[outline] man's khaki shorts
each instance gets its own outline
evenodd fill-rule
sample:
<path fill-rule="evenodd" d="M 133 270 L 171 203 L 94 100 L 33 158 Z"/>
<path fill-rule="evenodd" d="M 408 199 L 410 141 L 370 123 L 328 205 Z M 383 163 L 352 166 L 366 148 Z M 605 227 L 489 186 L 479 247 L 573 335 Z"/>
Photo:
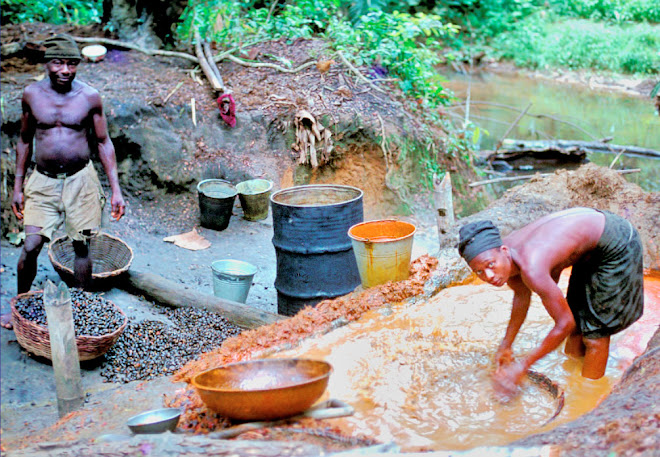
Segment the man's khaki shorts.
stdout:
<path fill-rule="evenodd" d="M 91 160 L 88 165 L 78 172 L 68 177 L 62 178 L 51 178 L 35 170 L 30 176 L 25 185 L 24 194 L 25 201 L 24 216 L 24 224 L 41 228 L 38 234 L 51 240 L 55 230 L 64 222 L 66 234 L 74 240 L 82 241 L 86 239 L 81 232 L 87 230 L 94 232 L 101 228 L 102 212 L 106 197 Z"/>

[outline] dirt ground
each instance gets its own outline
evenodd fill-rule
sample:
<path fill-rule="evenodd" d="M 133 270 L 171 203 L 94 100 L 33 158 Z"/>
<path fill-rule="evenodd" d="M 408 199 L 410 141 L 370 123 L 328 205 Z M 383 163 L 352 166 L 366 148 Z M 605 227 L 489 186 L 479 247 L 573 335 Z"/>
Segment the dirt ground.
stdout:
<path fill-rule="evenodd" d="M 127 188 L 127 213 L 120 222 L 110 222 L 106 208 L 104 231 L 125 240 L 135 252 L 132 269 L 151 272 L 206 293 L 212 293 L 211 261 L 223 258 L 248 260 L 259 268 L 245 305 L 276 313 L 275 252 L 272 243 L 272 217 L 255 223 L 244 220 L 237 199 L 229 227 L 223 232 L 200 228 L 196 193 L 179 189 L 175 192 L 129 184 Z M 13 331 L 1 329 L 2 455 L 20 455 L 25 444 L 37 446 L 29 449 L 32 455 L 64 455 L 66 449 L 47 443 L 60 442 L 66 447 L 105 435 L 105 442 L 130 438 L 124 421 L 138 412 L 163 406 L 165 397 L 171 397 L 185 387 L 185 383 L 173 383 L 168 377 L 146 382 L 136 381 L 121 385 L 104 383 L 100 375 L 100 361 L 82 366 L 83 386 L 88 395 L 84 410 L 65 424 L 57 424 L 57 409 L 52 369 L 48 363 L 27 354 L 17 343 Z M 527 445 L 562 444 L 568 455 L 602 455 L 603 440 L 579 441 L 588 426 L 596 428 L 625 455 L 652 455 L 643 451 L 653 449 L 653 442 L 641 446 L 640 441 L 649 439 L 649 430 L 660 430 L 660 417 L 631 412 L 632 421 L 619 416 L 621 409 L 636 407 L 634 399 L 649 395 L 657 399 L 657 382 L 660 365 L 655 357 L 648 357 L 629 374 L 630 382 L 618 388 L 623 399 L 612 398 L 612 413 L 598 413 L 599 426 L 587 421 L 584 427 L 538 439 L 528 438 Z M 658 198 L 621 184 L 609 175 L 623 199 L 612 193 L 595 195 L 593 182 L 585 178 L 568 190 L 565 174 L 551 180 L 530 182 L 526 191 L 512 192 L 486 214 L 497 214 L 514 225 L 554 206 L 571 205 L 575 195 L 584 195 L 583 204 L 609 203 L 614 211 L 632 211 L 648 234 L 657 236 L 657 218 Z M 129 93 L 135 90 L 135 78 L 149 78 L 151 90 L 145 97 L 162 102 L 173 89 L 173 76 L 182 74 L 173 66 L 167 74 L 149 73 L 154 68 L 163 73 L 163 67 L 150 67 L 145 56 L 133 55 L 113 73 L 103 77 L 103 89 Z M 276 190 L 292 184 L 291 158 L 261 157 L 256 150 L 251 156 L 229 159 L 245 175 L 258 175 L 271 166 Z M 16 89 L 32 81 L 41 70 L 27 60 L 2 59 L 3 92 L 9 87 L 4 103 L 14 105 L 18 102 Z M 437 252 L 440 242 L 435 231 L 433 215 L 424 204 L 407 218 L 418 225 L 413 256 Z M 9 301 L 16 294 L 15 267 L 20 249 L 4 239 L 0 243 L 2 251 L 0 304 L 3 313 L 9 311 Z M 117 304 L 134 320 L 157 318 L 157 304 L 116 288 L 104 293 L 105 297 Z M 379 217 L 396 213 L 396 201 L 381 178 L 359 184 L 373 188 L 364 200 L 370 211 L 367 216 Z M 245 105 L 263 103 L 262 94 L 251 90 L 251 73 L 249 69 L 231 67 L 234 87 Z M 207 250 L 191 251 L 163 241 L 165 237 L 187 232 L 195 229 L 212 244 Z M 337 171 L 313 177 L 317 182 L 353 183 L 362 178 L 351 155 Z M 185 103 L 192 98 L 214 102 L 205 87 L 187 83 L 169 100 Z M 34 289 L 41 289 L 48 279 L 58 283 L 59 279 L 48 259 L 46 246 L 41 254 Z M 305 455 L 321 454 L 328 441 L 308 444 Z M 642 451 L 638 454 L 624 451 L 625 443 L 636 443 Z M 11 30 L 3 26 L 2 41 L 12 40 Z M 101 67 L 89 66 L 87 75 L 101 75 Z M 187 445 L 191 447 L 209 445 L 191 437 Z M 181 446 L 186 437 L 175 436 L 172 447 Z M 581 449 L 572 449 L 568 440 L 584 443 Z M 646 85 L 638 85 L 639 96 L 645 96 Z M 133 443 L 125 449 L 136 449 L 141 443 Z M 89 36 L 98 31 L 88 30 Z"/>

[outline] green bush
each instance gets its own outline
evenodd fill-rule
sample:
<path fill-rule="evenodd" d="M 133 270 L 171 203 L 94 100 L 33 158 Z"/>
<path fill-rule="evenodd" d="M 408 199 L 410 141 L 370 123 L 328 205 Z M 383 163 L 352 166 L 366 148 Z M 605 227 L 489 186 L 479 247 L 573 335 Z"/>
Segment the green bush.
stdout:
<path fill-rule="evenodd" d="M 660 56 L 657 51 L 660 47 L 660 27 L 646 24 L 616 24 L 596 23 L 584 20 L 564 20 L 556 22 L 543 20 L 539 15 L 535 15 L 522 22 L 512 31 L 501 34 L 493 40 L 492 46 L 497 49 L 502 57 L 513 60 L 519 66 L 535 68 L 561 67 L 571 69 L 592 69 L 612 71 L 622 73 L 655 74 L 660 70 Z"/>
<path fill-rule="evenodd" d="M 381 65 L 389 71 L 388 77 L 398 77 L 400 87 L 404 93 L 433 108 L 445 103 L 449 96 L 442 85 L 444 80 L 433 66 L 441 62 L 441 47 L 444 39 L 455 32 L 455 27 L 450 24 L 443 23 L 438 16 L 421 13 L 414 15 L 396 12 L 386 13 L 374 11 L 362 17 L 356 24 L 351 24 L 333 17 L 325 34 L 334 48 L 353 56 L 357 65 Z"/>
<path fill-rule="evenodd" d="M 183 14 L 177 32 L 179 39 L 186 40 L 190 38 L 191 27 L 194 23 L 204 38 L 215 42 L 228 49 L 242 42 L 260 39 L 272 39 L 287 38 L 291 40 L 298 38 L 309 38 L 318 33 L 322 33 L 327 27 L 331 17 L 339 14 L 340 0 L 301 0 L 294 2 L 288 2 L 275 12 L 269 12 L 269 8 L 256 8 L 254 0 L 190 0 Z"/>
<path fill-rule="evenodd" d="M 408 13 L 395 11 L 390 13 L 374 10 L 351 23 L 340 0 L 302 0 L 285 4 L 274 13 L 265 8 L 254 8 L 251 1 L 233 2 L 225 0 L 198 0 L 190 3 L 183 16 L 183 21 L 178 29 L 179 39 L 189 39 L 193 24 L 199 29 L 203 37 L 214 41 L 224 48 L 232 48 L 238 44 L 263 39 L 274 39 L 285 38 L 291 40 L 316 36 L 325 38 L 330 48 L 341 52 L 357 66 L 383 65 L 388 71 L 388 77 L 398 77 L 401 90 L 418 104 L 434 108 L 450 99 L 442 84 L 444 80 L 433 67 L 441 61 L 442 47 L 445 39 L 455 33 L 456 27 L 441 21 L 437 15 L 419 13 L 412 15 Z"/>
<path fill-rule="evenodd" d="M 55 24 L 78 24 L 82 25 L 92 23 L 100 23 L 100 19 L 103 10 L 102 5 L 102 0 L 42 0 L 38 1 L 12 0 L 1 0 L 1 20 L 3 24 L 15 24 L 25 22 L 45 22 Z"/>
<path fill-rule="evenodd" d="M 626 22 L 645 22 L 660 23 L 660 2 L 657 0 L 551 0 L 549 3 L 558 14 L 580 18 L 596 20 L 602 20 L 619 23 Z"/>

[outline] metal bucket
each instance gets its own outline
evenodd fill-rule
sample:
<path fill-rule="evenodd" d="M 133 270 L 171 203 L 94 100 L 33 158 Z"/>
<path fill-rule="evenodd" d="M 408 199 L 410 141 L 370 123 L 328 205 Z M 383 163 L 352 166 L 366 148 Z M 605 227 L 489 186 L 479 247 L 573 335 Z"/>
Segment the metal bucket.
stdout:
<path fill-rule="evenodd" d="M 264 219 L 268 216 L 269 206 L 269 199 L 273 185 L 271 181 L 264 179 L 255 179 L 244 181 L 236 185 L 239 194 L 239 198 L 244 214 L 245 219 L 251 221 L 256 221 Z"/>
<path fill-rule="evenodd" d="M 213 276 L 213 288 L 215 296 L 241 303 L 245 303 L 252 283 L 253 278 L 257 271 L 257 267 L 247 262 L 230 259 L 216 260 L 211 265 Z"/>
<path fill-rule="evenodd" d="M 221 231 L 227 228 L 231 217 L 233 205 L 238 191 L 231 183 L 220 179 L 207 179 L 198 183 L 197 188 L 199 200 L 200 214 L 200 221 L 202 226 L 208 228 Z"/>
<path fill-rule="evenodd" d="M 360 278 L 350 238 L 346 235 L 349 228 L 363 220 L 363 192 L 356 187 L 337 185 L 305 185 L 281 190 L 271 195 L 274 234 L 273 243 L 276 251 L 277 267 L 275 286 L 278 293 L 278 314 L 293 315 L 305 306 L 314 305 L 325 298 L 332 298 L 350 293 L 360 284 Z"/>
<path fill-rule="evenodd" d="M 363 287 L 368 288 L 391 281 L 399 281 L 408 279 L 414 234 L 416 230 L 415 226 L 407 222 L 394 220 L 377 220 L 361 223 L 353 226 L 348 230 L 348 235 L 351 239 Z"/>

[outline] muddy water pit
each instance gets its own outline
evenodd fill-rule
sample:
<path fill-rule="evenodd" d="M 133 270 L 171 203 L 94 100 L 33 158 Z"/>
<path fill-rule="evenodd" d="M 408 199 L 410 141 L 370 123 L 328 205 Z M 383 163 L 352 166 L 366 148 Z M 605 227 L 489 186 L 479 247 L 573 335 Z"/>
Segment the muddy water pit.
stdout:
<path fill-rule="evenodd" d="M 356 411 L 353 417 L 333 420 L 345 433 L 371 437 L 381 442 L 395 441 L 405 452 L 428 450 L 462 450 L 484 445 L 504 445 L 522 437 L 545 430 L 575 419 L 594 408 L 609 392 L 633 358 L 642 353 L 656 328 L 660 315 L 660 277 L 647 275 L 645 296 L 646 304 L 644 316 L 629 329 L 612 337 L 609 363 L 605 376 L 598 381 L 580 377 L 581 361 L 570 359 L 557 349 L 532 367 L 555 382 L 565 394 L 565 404 L 559 415 L 549 422 L 557 408 L 557 399 L 538 382 L 524 381 L 519 395 L 511 402 L 503 404 L 496 400 L 490 383 L 491 359 L 505 331 L 513 293 L 507 288 L 498 289 L 478 281 L 472 284 L 445 289 L 430 300 L 397 305 L 370 311 L 357 321 L 318 338 L 308 340 L 296 349 L 278 353 L 275 357 L 309 357 L 329 361 L 335 368 L 323 399 L 338 398 L 351 404 Z M 552 327 L 552 321 L 536 296 L 532 301 L 527 319 L 514 344 L 515 355 L 520 356 L 536 346 Z M 565 292 L 569 275 L 568 271 L 562 275 L 559 285 Z"/>

